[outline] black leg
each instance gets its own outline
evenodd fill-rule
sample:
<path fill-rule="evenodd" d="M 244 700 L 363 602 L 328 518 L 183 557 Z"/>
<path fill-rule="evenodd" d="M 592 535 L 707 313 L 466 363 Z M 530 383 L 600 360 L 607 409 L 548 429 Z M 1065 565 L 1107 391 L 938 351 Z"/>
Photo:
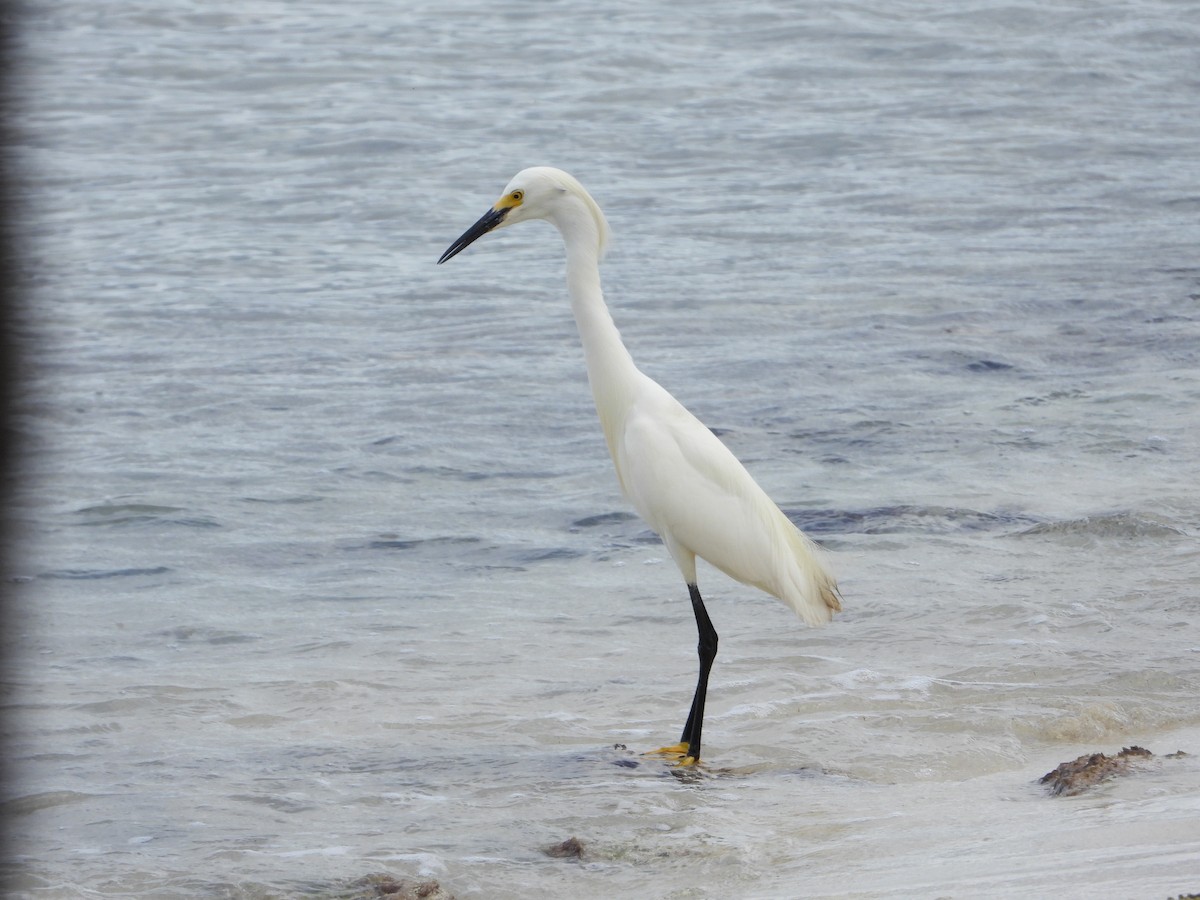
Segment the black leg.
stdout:
<path fill-rule="evenodd" d="M 691 709 L 681 737 L 681 743 L 688 746 L 687 756 L 696 761 L 700 759 L 701 736 L 709 675 L 717 652 L 718 635 L 707 613 L 697 585 L 689 583 L 688 587 L 697 625 L 698 635 L 699 675 Z"/>

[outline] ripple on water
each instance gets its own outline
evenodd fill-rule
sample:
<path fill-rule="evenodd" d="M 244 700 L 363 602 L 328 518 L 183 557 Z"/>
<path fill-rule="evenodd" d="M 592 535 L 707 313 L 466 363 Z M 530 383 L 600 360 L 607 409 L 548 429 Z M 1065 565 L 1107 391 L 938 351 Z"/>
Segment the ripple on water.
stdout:
<path fill-rule="evenodd" d="M 1017 533 L 1016 537 L 1042 537 L 1091 540 L 1132 539 L 1168 539 L 1188 537 L 1187 531 L 1167 517 L 1149 513 L 1133 512 L 1120 512 L 1059 521 L 1039 522 Z"/>
<path fill-rule="evenodd" d="M 792 509 L 784 510 L 793 523 L 808 533 L 833 535 L 852 534 L 885 534 L 906 533 L 947 534 L 1006 530 L 1018 525 L 1027 525 L 1037 520 L 1028 516 L 1003 511 L 985 512 L 970 509 L 935 506 L 900 505 L 862 510 L 826 510 Z"/>

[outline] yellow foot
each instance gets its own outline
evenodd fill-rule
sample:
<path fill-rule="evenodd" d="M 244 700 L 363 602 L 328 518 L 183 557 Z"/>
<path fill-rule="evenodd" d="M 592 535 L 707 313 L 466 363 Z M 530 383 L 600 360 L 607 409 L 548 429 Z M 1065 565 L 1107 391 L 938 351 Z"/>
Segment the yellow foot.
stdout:
<path fill-rule="evenodd" d="M 677 761 L 673 764 L 677 767 L 696 767 L 700 761 L 698 757 L 692 755 L 689 743 L 685 742 L 675 744 L 648 751 L 643 755 L 671 757 Z"/>
<path fill-rule="evenodd" d="M 681 742 L 676 744 L 663 747 L 649 751 L 645 755 L 677 757 L 681 759 L 687 757 L 691 746 L 685 742 Z"/>

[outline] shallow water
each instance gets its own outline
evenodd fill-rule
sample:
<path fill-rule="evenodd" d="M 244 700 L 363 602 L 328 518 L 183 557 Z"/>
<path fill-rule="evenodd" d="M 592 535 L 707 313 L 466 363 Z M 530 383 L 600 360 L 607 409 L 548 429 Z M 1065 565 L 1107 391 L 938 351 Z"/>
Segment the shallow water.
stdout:
<path fill-rule="evenodd" d="M 1186 3 L 990 4 L 701 5 L 686 17 L 665 4 L 446 4 L 423 10 L 355 0 L 330 7 L 130 1 L 33 7 L 25 13 L 20 147 L 26 178 L 31 387 L 22 418 L 33 454 L 18 515 L 28 536 L 15 587 L 21 609 L 11 636 L 15 772 L 6 807 L 18 834 L 13 897 L 335 896 L 367 872 L 436 879 L 457 897 L 1173 896 L 1196 890 L 1200 871 L 1200 643 L 1195 630 L 1200 559 L 1200 312 L 1200 125 L 1194 113 L 1200 16 Z M 639 753 L 678 736 L 694 681 L 694 631 L 683 585 L 663 549 L 620 499 L 597 425 L 562 283 L 561 244 L 543 224 L 492 236 L 440 269 L 434 260 L 526 164 L 569 168 L 605 206 L 616 237 L 603 273 L 612 311 L 636 359 L 719 433 L 794 520 L 830 549 L 847 602 L 832 626 L 806 631 L 781 604 L 702 567 L 700 579 L 722 641 L 710 692 L 704 777 L 685 778 Z M 1138 743 L 1159 755 L 1136 775 L 1075 798 L 1047 798 L 1036 777 L 1080 753 Z M 542 850 L 573 835 L 586 846 L 582 860 L 551 859 Z"/>

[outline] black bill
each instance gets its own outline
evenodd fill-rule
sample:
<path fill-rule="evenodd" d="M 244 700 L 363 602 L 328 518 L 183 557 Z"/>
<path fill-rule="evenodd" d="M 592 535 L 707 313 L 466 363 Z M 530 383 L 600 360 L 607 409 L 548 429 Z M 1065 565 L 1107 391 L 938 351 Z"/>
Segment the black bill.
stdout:
<path fill-rule="evenodd" d="M 455 241 L 450 246 L 437 261 L 439 265 L 456 255 L 476 240 L 495 228 L 502 222 L 509 210 L 508 208 L 497 209 L 493 208 L 488 210 L 481 218 Z"/>

